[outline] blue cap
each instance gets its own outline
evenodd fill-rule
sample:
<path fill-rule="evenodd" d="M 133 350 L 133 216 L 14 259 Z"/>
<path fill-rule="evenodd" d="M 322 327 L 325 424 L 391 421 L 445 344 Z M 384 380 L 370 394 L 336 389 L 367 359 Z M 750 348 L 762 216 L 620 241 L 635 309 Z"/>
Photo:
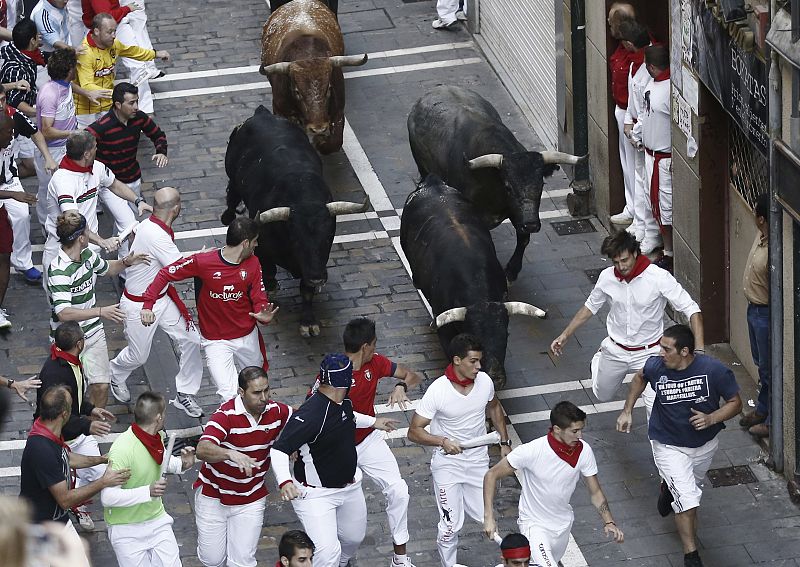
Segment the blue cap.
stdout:
<path fill-rule="evenodd" d="M 345 354 L 338 353 L 326 355 L 320 366 L 320 383 L 328 385 L 337 388 L 347 388 L 351 386 L 352 382 L 352 364 L 349 358 Z"/>

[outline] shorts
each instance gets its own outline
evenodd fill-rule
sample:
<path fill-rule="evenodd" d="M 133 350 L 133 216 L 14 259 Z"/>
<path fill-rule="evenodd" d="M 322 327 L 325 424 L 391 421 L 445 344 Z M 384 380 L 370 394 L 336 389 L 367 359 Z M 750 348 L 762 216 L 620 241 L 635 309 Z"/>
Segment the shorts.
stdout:
<path fill-rule="evenodd" d="M 104 329 L 101 328 L 85 339 L 85 346 L 80 356 L 87 384 L 106 384 L 110 383 L 110 366 L 108 350 Z"/>
<path fill-rule="evenodd" d="M 0 205 L 0 254 L 11 254 L 13 246 L 13 232 L 10 220 L 9 220 L 7 211 L 4 205 Z"/>
<path fill-rule="evenodd" d="M 699 506 L 702 494 L 701 486 L 719 444 L 717 437 L 699 447 L 693 448 L 668 445 L 652 440 L 651 444 L 655 463 L 661 476 L 666 482 L 674 498 L 672 505 L 673 510 L 678 514 Z"/>
<path fill-rule="evenodd" d="M 31 139 L 23 136 L 17 136 L 15 144 L 15 156 L 19 159 L 32 159 L 34 156 L 34 150 L 35 146 Z"/>

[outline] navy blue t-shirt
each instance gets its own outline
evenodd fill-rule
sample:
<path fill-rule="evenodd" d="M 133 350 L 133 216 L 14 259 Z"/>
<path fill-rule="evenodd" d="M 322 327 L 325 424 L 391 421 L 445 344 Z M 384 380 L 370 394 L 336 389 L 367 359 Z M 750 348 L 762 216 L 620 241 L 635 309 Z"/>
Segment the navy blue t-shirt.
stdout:
<path fill-rule="evenodd" d="M 685 370 L 672 370 L 667 368 L 660 356 L 654 356 L 648 359 L 643 370 L 645 380 L 657 394 L 649 424 L 649 438 L 661 443 L 683 447 L 699 447 L 711 440 L 725 427 L 724 423 L 718 423 L 704 430 L 696 431 L 689 421 L 693 414 L 691 408 L 707 414 L 720 409 L 719 399 L 729 400 L 738 393 L 739 387 L 731 370 L 715 358 L 699 354 Z"/>

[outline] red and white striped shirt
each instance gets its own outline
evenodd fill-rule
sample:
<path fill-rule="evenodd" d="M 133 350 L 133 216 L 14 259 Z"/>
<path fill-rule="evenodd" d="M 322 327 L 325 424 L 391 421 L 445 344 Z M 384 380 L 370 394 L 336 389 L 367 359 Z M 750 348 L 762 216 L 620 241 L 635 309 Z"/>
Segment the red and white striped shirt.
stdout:
<path fill-rule="evenodd" d="M 222 404 L 209 420 L 205 427 L 200 440 L 206 440 L 227 449 L 238 451 L 252 458 L 257 463 L 250 478 L 236 466 L 227 460 L 216 463 L 203 462 L 194 489 L 201 487 L 203 495 L 220 500 L 223 505 L 242 505 L 250 503 L 266 496 L 268 491 L 264 483 L 264 478 L 270 466 L 269 450 L 287 422 L 293 410 L 285 404 L 270 400 L 257 422 L 245 409 L 240 395 Z"/>

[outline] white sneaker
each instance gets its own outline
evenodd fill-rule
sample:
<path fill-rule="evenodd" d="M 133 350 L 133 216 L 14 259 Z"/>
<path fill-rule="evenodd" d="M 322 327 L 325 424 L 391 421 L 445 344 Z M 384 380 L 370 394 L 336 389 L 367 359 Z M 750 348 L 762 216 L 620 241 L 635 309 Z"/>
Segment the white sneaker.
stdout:
<path fill-rule="evenodd" d="M 185 412 L 189 417 L 196 418 L 203 416 L 203 411 L 197 402 L 195 396 L 188 394 L 181 393 L 179 392 L 175 398 L 170 403 L 177 408 Z"/>
<path fill-rule="evenodd" d="M 646 255 L 650 254 L 657 248 L 663 246 L 663 242 L 660 236 L 655 237 L 645 237 L 642 241 L 640 247 L 642 253 Z"/>
<path fill-rule="evenodd" d="M 631 225 L 633 221 L 633 217 L 628 215 L 625 211 L 614 215 L 609 216 L 609 221 L 613 224 L 625 226 Z"/>
<path fill-rule="evenodd" d="M 5 309 L 0 308 L 0 330 L 5 329 L 9 329 L 12 327 L 12 323 L 8 319 L 8 315 Z"/>
<path fill-rule="evenodd" d="M 467 21 L 467 15 L 462 11 L 464 10 L 458 10 L 455 15 L 457 20 L 460 21 Z"/>
<path fill-rule="evenodd" d="M 441 19 L 437 18 L 432 23 L 432 28 L 439 30 L 450 30 L 453 26 L 457 24 L 458 20 L 454 20 L 453 22 L 448 23 L 444 23 Z"/>
<path fill-rule="evenodd" d="M 112 394 L 114 398 L 120 402 L 124 403 L 128 403 L 131 399 L 131 395 L 126 383 L 118 384 L 112 380 L 110 384 L 110 389 Z"/>
<path fill-rule="evenodd" d="M 394 561 L 394 557 L 393 556 L 391 560 L 390 558 L 390 566 L 388 567 L 415 567 L 411 562 L 409 558 L 407 556 L 404 562 L 399 564 Z"/>
<path fill-rule="evenodd" d="M 644 231 L 642 230 L 636 229 L 633 225 L 629 225 L 625 230 L 629 233 L 633 235 L 637 241 L 641 243 L 644 239 Z"/>
<path fill-rule="evenodd" d="M 75 513 L 78 519 L 80 527 L 89 532 L 90 531 L 94 530 L 95 525 L 88 511 L 84 505 L 79 507 L 75 509 Z"/>

